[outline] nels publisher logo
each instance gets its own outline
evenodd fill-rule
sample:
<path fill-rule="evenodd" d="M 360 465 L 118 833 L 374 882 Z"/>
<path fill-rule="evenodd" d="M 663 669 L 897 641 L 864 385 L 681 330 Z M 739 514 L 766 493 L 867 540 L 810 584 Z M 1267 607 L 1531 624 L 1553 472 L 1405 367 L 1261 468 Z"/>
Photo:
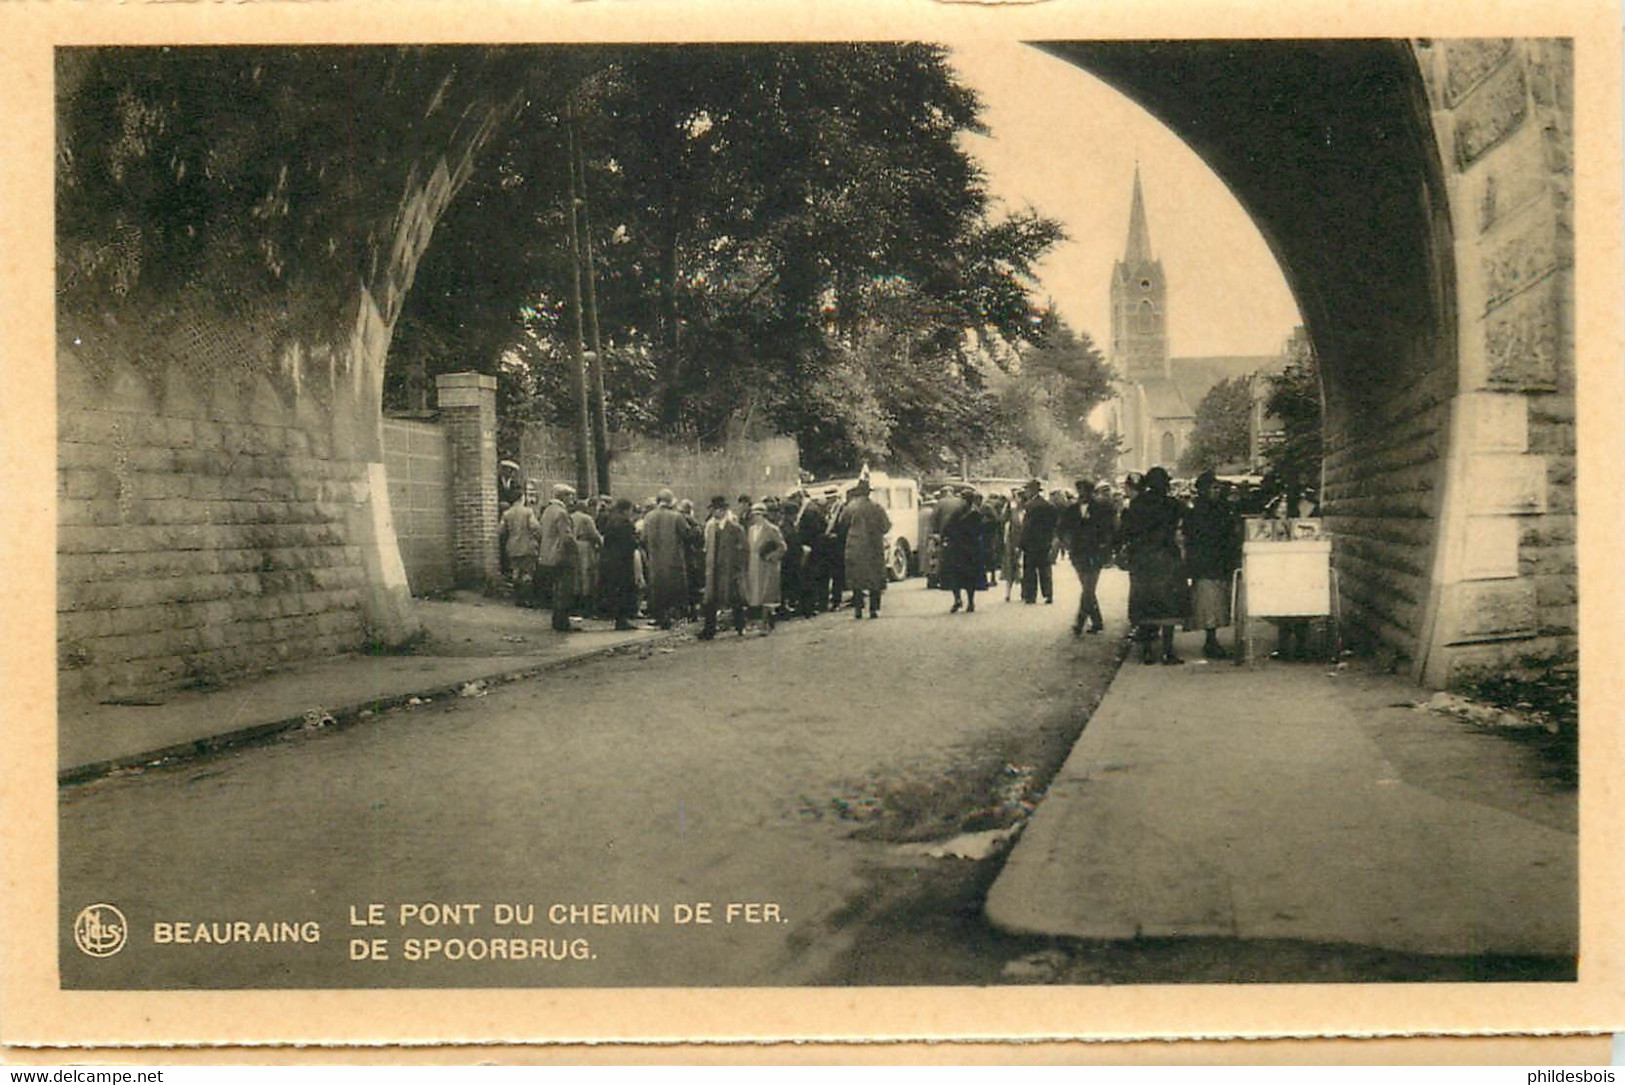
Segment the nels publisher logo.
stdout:
<path fill-rule="evenodd" d="M 100 958 L 110 957 L 120 952 L 126 943 L 128 934 L 128 923 L 119 909 L 109 904 L 99 903 L 87 906 L 79 912 L 74 921 L 73 931 L 75 943 L 81 951 L 90 956 Z"/>

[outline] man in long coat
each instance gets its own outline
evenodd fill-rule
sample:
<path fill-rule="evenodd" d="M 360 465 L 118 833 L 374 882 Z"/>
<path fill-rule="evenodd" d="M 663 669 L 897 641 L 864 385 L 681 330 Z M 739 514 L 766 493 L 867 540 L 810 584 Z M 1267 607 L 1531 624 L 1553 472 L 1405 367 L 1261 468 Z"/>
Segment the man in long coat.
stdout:
<path fill-rule="evenodd" d="M 729 607 L 735 631 L 742 635 L 745 628 L 745 601 L 744 580 L 748 557 L 745 531 L 731 514 L 726 498 L 720 496 L 712 499 L 709 518 L 704 527 L 705 565 L 705 582 L 703 600 L 704 626 L 699 636 L 702 640 L 714 639 L 719 608 Z"/>
<path fill-rule="evenodd" d="M 864 596 L 868 595 L 870 618 L 878 618 L 881 599 L 886 584 L 885 537 L 891 526 L 889 515 L 869 498 L 870 486 L 866 479 L 855 484 L 837 522 L 845 531 L 845 586 L 852 594 L 852 604 L 856 620 L 863 617 Z"/>
<path fill-rule="evenodd" d="M 631 619 L 637 613 L 638 593 L 636 578 L 636 554 L 638 546 L 636 531 L 631 520 L 632 501 L 622 498 L 614 501 L 602 519 L 599 568 L 601 596 L 606 616 L 614 620 L 616 630 L 624 631 L 632 629 Z"/>
<path fill-rule="evenodd" d="M 801 595 L 794 601 L 799 615 L 810 618 L 827 604 L 829 576 L 827 566 L 828 559 L 827 520 L 821 502 L 808 496 L 795 523 L 795 537 L 801 548 L 801 572 L 798 582 Z"/>
<path fill-rule="evenodd" d="M 671 489 L 662 489 L 657 496 L 656 505 L 645 517 L 643 523 L 644 546 L 650 562 L 647 571 L 649 613 L 661 629 L 669 629 L 675 617 L 687 613 L 687 579 L 686 552 L 689 526 L 686 518 L 674 508 L 675 499 Z"/>
<path fill-rule="evenodd" d="M 944 534 L 946 525 L 968 504 L 955 487 L 944 487 L 939 493 L 928 521 L 929 535 L 927 546 L 929 557 L 925 564 L 928 570 L 927 588 L 945 588 L 942 566 L 945 544 Z"/>

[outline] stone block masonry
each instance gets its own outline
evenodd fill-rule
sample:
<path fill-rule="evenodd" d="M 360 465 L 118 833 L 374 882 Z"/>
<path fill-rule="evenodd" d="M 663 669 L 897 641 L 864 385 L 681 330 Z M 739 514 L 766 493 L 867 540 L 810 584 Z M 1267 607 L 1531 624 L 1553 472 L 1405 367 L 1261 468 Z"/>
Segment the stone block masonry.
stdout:
<path fill-rule="evenodd" d="M 366 639 L 362 609 L 367 577 L 349 520 L 369 494 L 365 462 L 322 457 L 333 443 L 327 427 L 307 428 L 290 406 L 276 410 L 264 395 L 212 396 L 206 408 L 168 401 L 125 373 L 92 380 L 70 349 L 59 355 L 58 510 L 58 653 L 61 688 L 68 696 L 105 697 L 217 682 L 291 662 L 356 650 Z"/>
<path fill-rule="evenodd" d="M 1437 601 L 1424 680 L 1440 686 L 1464 669 L 1514 657 L 1570 654 L 1576 649 L 1575 454 L 1574 245 L 1572 219 L 1573 42 L 1554 39 L 1449 41 L 1424 60 L 1422 73 L 1432 95 L 1434 120 L 1456 208 L 1460 366 L 1454 463 L 1445 499 L 1441 545 L 1434 572 Z"/>

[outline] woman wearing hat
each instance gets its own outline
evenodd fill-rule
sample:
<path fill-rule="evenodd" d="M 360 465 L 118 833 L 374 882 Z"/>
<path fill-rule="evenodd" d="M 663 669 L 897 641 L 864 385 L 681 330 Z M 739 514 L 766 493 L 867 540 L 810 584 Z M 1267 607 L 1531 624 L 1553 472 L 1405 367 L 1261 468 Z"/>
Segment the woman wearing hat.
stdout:
<path fill-rule="evenodd" d="M 746 604 L 754 610 L 759 609 L 766 631 L 773 630 L 776 610 L 781 600 L 781 565 L 788 547 L 778 526 L 768 519 L 766 502 L 757 502 L 751 505 L 747 534 L 748 562 L 746 569 Z"/>
<path fill-rule="evenodd" d="M 1175 628 L 1184 621 L 1187 607 L 1187 587 L 1179 534 L 1184 507 L 1169 495 L 1170 481 L 1167 471 L 1158 465 L 1145 473 L 1141 491 L 1121 514 L 1120 533 L 1130 577 L 1129 618 L 1142 645 L 1142 663 L 1156 663 L 1159 638 L 1162 663 L 1182 664 L 1174 649 Z"/>
<path fill-rule="evenodd" d="M 964 494 L 951 508 L 941 526 L 943 549 L 939 567 L 940 585 L 952 592 L 953 600 L 950 613 L 956 613 L 963 607 L 970 613 L 974 613 L 977 593 L 983 582 L 981 542 L 983 531 L 982 518 L 969 500 L 970 492 Z M 961 599 L 962 591 L 967 597 L 966 602 Z"/>

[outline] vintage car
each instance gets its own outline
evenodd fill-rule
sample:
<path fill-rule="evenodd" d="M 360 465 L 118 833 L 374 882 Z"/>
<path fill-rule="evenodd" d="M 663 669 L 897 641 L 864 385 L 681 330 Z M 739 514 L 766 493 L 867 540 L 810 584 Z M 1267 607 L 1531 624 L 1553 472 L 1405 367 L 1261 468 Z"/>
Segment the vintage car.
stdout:
<path fill-rule="evenodd" d="M 921 495 L 919 482 L 914 478 L 894 477 L 882 472 L 871 471 L 867 476 L 871 489 L 871 500 L 888 511 L 892 527 L 885 540 L 889 579 L 900 581 L 918 572 L 918 564 L 922 537 L 920 519 Z M 855 475 L 806 483 L 799 488 L 832 508 L 844 501 L 861 476 Z"/>

